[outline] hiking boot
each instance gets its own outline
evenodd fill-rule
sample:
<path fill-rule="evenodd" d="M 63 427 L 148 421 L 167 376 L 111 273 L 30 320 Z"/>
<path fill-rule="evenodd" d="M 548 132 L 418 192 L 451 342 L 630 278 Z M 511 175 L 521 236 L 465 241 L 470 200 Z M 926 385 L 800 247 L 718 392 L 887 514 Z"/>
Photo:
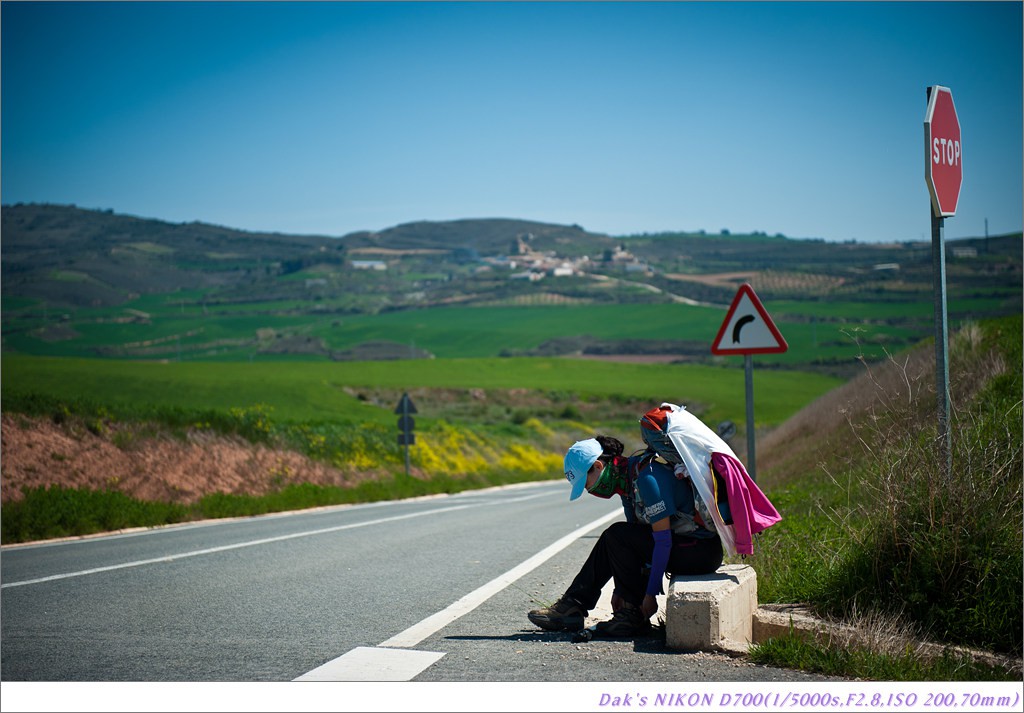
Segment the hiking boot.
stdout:
<path fill-rule="evenodd" d="M 624 602 L 614 614 L 610 620 L 598 623 L 595 627 L 595 634 L 604 637 L 631 637 L 645 635 L 650 631 L 650 623 L 648 618 L 643 615 L 640 609 L 631 604 Z"/>
<path fill-rule="evenodd" d="M 584 627 L 587 610 L 574 600 L 563 597 L 550 606 L 528 612 L 529 620 L 540 628 L 551 631 L 561 631 L 565 630 L 578 631 Z"/>

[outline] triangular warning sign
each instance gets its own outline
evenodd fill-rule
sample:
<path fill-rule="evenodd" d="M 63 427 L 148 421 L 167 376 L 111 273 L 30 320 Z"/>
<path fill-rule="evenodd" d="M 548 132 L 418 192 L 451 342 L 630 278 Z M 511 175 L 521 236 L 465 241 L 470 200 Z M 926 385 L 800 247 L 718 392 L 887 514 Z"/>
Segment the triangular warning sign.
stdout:
<path fill-rule="evenodd" d="M 407 393 L 404 393 L 395 409 L 394 413 L 399 414 L 412 414 L 417 413 L 417 409 L 410 398 Z"/>
<path fill-rule="evenodd" d="M 776 327 L 749 284 L 744 283 L 740 287 L 730 307 L 726 317 L 711 347 L 712 353 L 718 355 L 779 353 L 787 351 L 788 345 Z"/>

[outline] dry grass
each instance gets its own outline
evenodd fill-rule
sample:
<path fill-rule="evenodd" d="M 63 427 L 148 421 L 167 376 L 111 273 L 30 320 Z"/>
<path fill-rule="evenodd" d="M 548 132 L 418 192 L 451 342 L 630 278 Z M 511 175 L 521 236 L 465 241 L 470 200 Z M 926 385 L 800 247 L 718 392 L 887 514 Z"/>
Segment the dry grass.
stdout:
<path fill-rule="evenodd" d="M 874 366 L 865 365 L 863 373 L 839 387 L 815 400 L 781 425 L 760 438 L 758 446 L 758 473 L 760 482 L 767 488 L 779 487 L 815 468 L 847 461 L 860 449 L 851 425 L 869 418 L 871 413 L 902 402 L 908 405 L 918 402 L 921 389 L 934 388 L 934 354 L 926 349 L 918 348 Z"/>
<path fill-rule="evenodd" d="M 923 635 L 953 643 L 992 645 L 1003 651 L 1017 651 L 1020 637 L 1010 632 L 1019 623 L 1022 514 L 1021 410 L 1019 376 L 1009 371 L 1007 352 L 986 342 L 986 331 L 970 324 L 955 334 L 950 344 L 950 418 L 952 471 L 947 466 L 937 435 L 934 346 L 927 343 L 875 366 L 865 364 L 863 374 L 814 402 L 761 441 L 759 471 L 765 492 L 778 494 L 787 506 L 771 552 L 758 564 L 768 592 L 808 604 L 857 630 L 879 654 L 910 650 Z"/>
<path fill-rule="evenodd" d="M 817 467 L 831 470 L 860 457 L 866 444 L 858 432 L 868 421 L 879 433 L 881 443 L 887 443 L 911 430 L 920 431 L 934 427 L 936 417 L 935 374 L 935 355 L 933 343 L 928 342 L 874 365 L 862 360 L 864 372 L 815 400 L 781 425 L 758 439 L 758 480 L 766 488 L 779 487 Z M 970 404 L 980 391 L 991 379 L 1007 370 L 1007 363 L 997 351 L 982 348 L 982 329 L 972 322 L 952 336 L 949 354 L 950 362 L 957 365 L 950 378 L 952 422 L 957 419 L 958 406 Z M 880 429 L 887 429 L 891 432 L 885 436 Z"/>

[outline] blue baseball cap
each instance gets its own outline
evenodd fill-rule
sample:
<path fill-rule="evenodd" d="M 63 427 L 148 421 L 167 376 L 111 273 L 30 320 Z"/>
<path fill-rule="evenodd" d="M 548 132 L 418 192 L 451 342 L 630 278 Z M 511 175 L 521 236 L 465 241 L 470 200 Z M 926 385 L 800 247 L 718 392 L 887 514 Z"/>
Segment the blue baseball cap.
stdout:
<path fill-rule="evenodd" d="M 596 461 L 602 454 L 602 448 L 596 439 L 592 438 L 574 443 L 567 452 L 564 461 L 564 473 L 566 478 L 572 486 L 569 501 L 574 500 L 581 496 L 586 486 L 587 473 Z"/>

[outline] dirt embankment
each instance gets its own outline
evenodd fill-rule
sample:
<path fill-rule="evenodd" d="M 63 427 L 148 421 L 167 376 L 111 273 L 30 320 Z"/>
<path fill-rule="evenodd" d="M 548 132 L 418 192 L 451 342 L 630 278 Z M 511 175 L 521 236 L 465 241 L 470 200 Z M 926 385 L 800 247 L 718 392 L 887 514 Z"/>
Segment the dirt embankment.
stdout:
<path fill-rule="evenodd" d="M 57 424 L 48 419 L 2 414 L 0 468 L 0 496 L 4 503 L 22 498 L 22 488 L 55 485 L 76 488 L 117 490 L 137 499 L 189 504 L 213 492 L 260 495 L 292 482 L 306 482 L 322 485 L 352 485 L 372 475 L 349 472 L 316 462 L 300 454 L 196 432 L 183 439 L 167 437 L 138 436 L 114 426 L 100 436 L 79 425 Z"/>

